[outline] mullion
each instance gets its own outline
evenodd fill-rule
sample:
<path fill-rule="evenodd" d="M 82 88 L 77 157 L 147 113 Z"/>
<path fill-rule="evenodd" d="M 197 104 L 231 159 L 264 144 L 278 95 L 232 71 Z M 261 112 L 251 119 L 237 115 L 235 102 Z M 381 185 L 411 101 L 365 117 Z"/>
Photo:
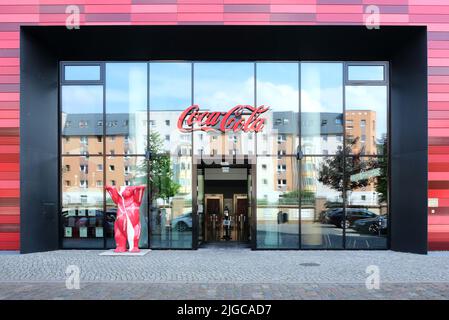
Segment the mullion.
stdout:
<path fill-rule="evenodd" d="M 107 174 L 106 173 L 106 159 L 105 155 L 106 147 L 106 64 L 102 62 L 100 72 L 101 70 L 101 76 L 103 80 L 103 112 L 102 119 L 103 123 L 102 130 L 103 153 L 102 157 L 103 157 L 103 210 L 103 246 L 105 250 L 107 247 L 107 239 L 106 230 L 105 226 L 106 226 L 105 216 L 107 208 L 106 207 L 106 188 L 105 190 Z"/>

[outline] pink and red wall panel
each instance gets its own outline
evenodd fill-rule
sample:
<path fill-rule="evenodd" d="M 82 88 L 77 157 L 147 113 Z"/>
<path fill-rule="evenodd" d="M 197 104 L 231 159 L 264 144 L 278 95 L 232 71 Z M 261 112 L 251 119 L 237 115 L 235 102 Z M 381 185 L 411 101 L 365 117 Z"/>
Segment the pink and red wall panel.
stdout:
<path fill-rule="evenodd" d="M 376 5 L 380 9 L 380 25 L 427 25 L 428 31 L 429 165 L 429 196 L 433 205 L 429 209 L 429 250 L 449 249 L 449 0 L 443 0 L 0 0 L 0 249 L 19 249 L 19 199 L 20 195 L 19 158 L 19 31 L 20 25 L 64 25 L 67 18 L 66 9 L 67 5 L 78 5 L 81 14 L 80 19 L 81 26 L 86 25 L 145 25 L 206 24 L 241 25 L 248 24 L 279 25 L 283 24 L 300 25 L 364 24 L 365 10 L 370 5 Z"/>

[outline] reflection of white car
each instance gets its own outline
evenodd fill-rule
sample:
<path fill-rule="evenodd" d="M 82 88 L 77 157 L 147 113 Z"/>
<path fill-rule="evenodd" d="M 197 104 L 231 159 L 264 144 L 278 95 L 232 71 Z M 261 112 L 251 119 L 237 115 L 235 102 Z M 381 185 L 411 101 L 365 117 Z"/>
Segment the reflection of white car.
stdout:
<path fill-rule="evenodd" d="M 172 229 L 177 231 L 180 232 L 184 232 L 192 228 L 192 214 L 193 213 L 190 212 L 183 214 L 173 219 L 171 223 Z"/>
<path fill-rule="evenodd" d="M 103 197 L 102 193 L 97 191 L 93 192 L 89 192 L 64 192 L 63 195 L 63 202 L 65 206 L 67 206 L 71 204 L 80 204 L 88 206 L 94 206 L 99 203 L 103 203 Z"/>

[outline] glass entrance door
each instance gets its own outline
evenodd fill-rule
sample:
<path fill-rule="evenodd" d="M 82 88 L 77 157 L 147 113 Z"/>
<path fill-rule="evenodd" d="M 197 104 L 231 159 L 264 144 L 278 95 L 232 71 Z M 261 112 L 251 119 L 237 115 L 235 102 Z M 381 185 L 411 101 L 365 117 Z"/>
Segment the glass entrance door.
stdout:
<path fill-rule="evenodd" d="M 222 240 L 224 223 L 223 225 L 223 194 L 206 194 L 205 199 L 205 242 L 216 242 Z"/>
<path fill-rule="evenodd" d="M 248 202 L 248 198 L 246 194 L 235 194 L 234 197 L 234 215 L 233 215 L 235 223 L 235 238 L 237 241 L 245 243 L 248 242 L 249 230 Z"/>

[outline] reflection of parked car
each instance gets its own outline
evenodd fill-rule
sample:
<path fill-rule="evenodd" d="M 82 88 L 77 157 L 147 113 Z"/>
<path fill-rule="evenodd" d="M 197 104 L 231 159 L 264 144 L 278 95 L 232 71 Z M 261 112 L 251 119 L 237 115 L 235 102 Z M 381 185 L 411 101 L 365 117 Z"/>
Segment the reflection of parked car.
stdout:
<path fill-rule="evenodd" d="M 117 208 L 108 208 L 106 212 L 105 218 L 105 222 L 106 230 L 107 237 L 113 237 L 114 235 L 114 224 L 116 219 L 117 213 Z"/>
<path fill-rule="evenodd" d="M 331 208 L 324 211 L 322 211 L 319 218 L 322 224 L 323 223 L 330 223 L 328 217 L 335 212 L 339 210 L 341 210 L 341 208 Z"/>
<path fill-rule="evenodd" d="M 369 210 L 361 208 L 346 208 L 346 219 L 344 222 L 343 215 L 343 208 L 338 208 L 327 212 L 325 216 L 325 222 L 336 226 L 341 228 L 345 227 L 348 228 L 353 225 L 354 222 L 361 219 L 375 218 L 377 215 Z"/>
<path fill-rule="evenodd" d="M 192 228 L 192 214 L 193 213 L 190 212 L 183 214 L 175 218 L 171 221 L 171 225 L 173 229 L 179 232 L 184 232 Z"/>
<path fill-rule="evenodd" d="M 380 215 L 382 216 L 377 216 L 373 218 L 363 219 L 362 219 L 355 221 L 352 228 L 358 232 L 361 233 L 369 233 L 374 235 L 378 235 L 379 233 L 383 234 L 387 234 L 387 230 L 388 220 L 387 215 Z"/>

